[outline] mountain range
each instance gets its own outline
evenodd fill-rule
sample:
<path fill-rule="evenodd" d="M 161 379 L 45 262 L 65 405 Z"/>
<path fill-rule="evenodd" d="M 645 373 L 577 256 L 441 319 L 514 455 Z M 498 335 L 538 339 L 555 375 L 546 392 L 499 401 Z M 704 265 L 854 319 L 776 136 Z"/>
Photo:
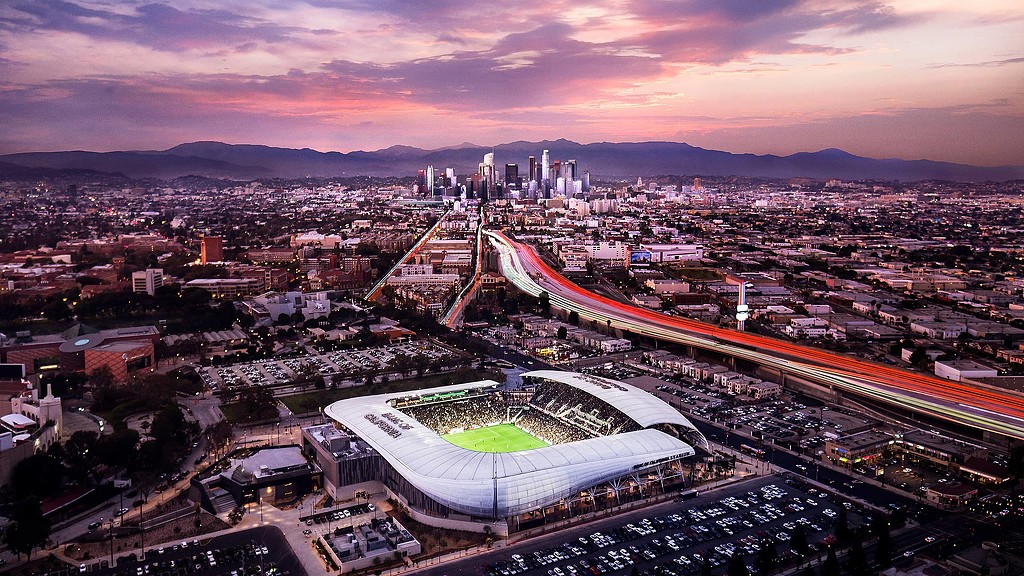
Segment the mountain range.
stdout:
<path fill-rule="evenodd" d="M 473 173 L 485 153 L 494 151 L 498 173 L 503 175 L 504 163 L 518 163 L 520 175 L 527 175 L 527 156 L 534 155 L 539 163 L 542 150 L 549 149 L 552 161 L 576 159 L 580 171 L 590 171 L 593 178 L 630 178 L 659 175 L 718 176 L 906 181 L 929 180 L 974 181 L 999 181 L 1024 179 L 1024 166 L 985 167 L 925 160 L 879 159 L 860 157 L 835 148 L 784 156 L 729 153 L 672 142 L 606 143 L 581 144 L 565 139 L 535 142 L 518 141 L 487 148 L 469 143 L 431 150 L 397 145 L 376 151 L 333 152 L 205 141 L 182 144 L 166 150 L 99 152 L 76 151 L 19 153 L 0 156 L 0 176 L 29 169 L 82 170 L 122 174 L 129 177 L 169 179 L 189 175 L 237 179 L 363 176 L 412 176 L 429 164 L 441 169 L 452 166 L 459 174 Z"/>

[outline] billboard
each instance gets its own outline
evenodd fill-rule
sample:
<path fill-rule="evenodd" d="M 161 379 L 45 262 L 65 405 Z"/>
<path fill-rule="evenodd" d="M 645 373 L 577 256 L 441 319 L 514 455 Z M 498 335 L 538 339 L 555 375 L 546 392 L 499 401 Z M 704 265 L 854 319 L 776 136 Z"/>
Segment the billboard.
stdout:
<path fill-rule="evenodd" d="M 25 365 L 18 363 L 0 363 L 0 380 L 22 380 L 25 376 Z"/>
<path fill-rule="evenodd" d="M 636 250 L 630 252 L 629 261 L 630 266 L 650 266 L 652 255 L 649 250 Z"/>

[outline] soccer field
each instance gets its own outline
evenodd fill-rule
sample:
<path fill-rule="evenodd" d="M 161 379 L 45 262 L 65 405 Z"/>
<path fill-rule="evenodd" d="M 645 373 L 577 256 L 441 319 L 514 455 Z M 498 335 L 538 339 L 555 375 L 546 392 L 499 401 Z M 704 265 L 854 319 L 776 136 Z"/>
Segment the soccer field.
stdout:
<path fill-rule="evenodd" d="M 511 424 L 501 424 L 441 436 L 446 440 L 457 446 L 470 450 L 481 452 L 509 452 L 529 450 L 547 446 L 548 444 Z"/>

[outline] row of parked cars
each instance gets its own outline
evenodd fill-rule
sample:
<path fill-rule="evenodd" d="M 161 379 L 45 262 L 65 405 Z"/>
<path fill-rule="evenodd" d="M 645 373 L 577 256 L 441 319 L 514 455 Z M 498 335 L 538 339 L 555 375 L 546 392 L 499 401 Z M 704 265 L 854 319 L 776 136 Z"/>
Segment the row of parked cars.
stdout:
<path fill-rule="evenodd" d="M 523 573 L 547 574 L 551 576 L 572 576 L 595 575 L 618 571 L 643 563 L 657 565 L 657 574 L 698 574 L 705 563 L 712 566 L 724 565 L 735 554 L 754 555 L 765 546 L 779 546 L 783 560 L 797 557 L 787 544 L 799 524 L 809 536 L 824 531 L 834 525 L 837 512 L 822 502 L 805 495 L 792 496 L 782 487 L 772 484 L 743 494 L 725 497 L 715 502 L 691 507 L 673 514 L 640 520 L 606 532 L 597 532 L 551 548 L 523 555 L 513 555 L 511 560 L 487 566 L 487 576 L 510 576 Z"/>

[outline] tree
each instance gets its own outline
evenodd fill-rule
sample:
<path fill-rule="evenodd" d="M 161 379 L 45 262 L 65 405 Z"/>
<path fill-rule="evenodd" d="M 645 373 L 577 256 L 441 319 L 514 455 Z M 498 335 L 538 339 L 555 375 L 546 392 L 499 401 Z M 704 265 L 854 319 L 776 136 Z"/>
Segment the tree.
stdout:
<path fill-rule="evenodd" d="M 89 384 L 95 389 L 102 389 L 111 387 L 114 383 L 114 375 L 111 369 L 108 365 L 105 364 L 98 367 L 89 373 Z"/>
<path fill-rule="evenodd" d="M 884 570 L 893 564 L 894 550 L 889 524 L 886 518 L 878 514 L 873 522 L 873 531 L 877 537 L 877 541 L 875 549 L 875 561 L 879 568 Z"/>
<path fill-rule="evenodd" d="M 1009 451 L 1008 458 L 1008 468 L 1013 477 L 1019 479 L 1017 480 L 1024 478 L 1024 446 L 1019 445 L 1014 447 Z"/>
<path fill-rule="evenodd" d="M 43 316 L 48 320 L 57 322 L 65 320 L 72 316 L 72 311 L 64 301 L 60 300 L 56 300 L 44 306 L 42 310 Z"/>
<path fill-rule="evenodd" d="M 114 468 L 123 468 L 131 470 L 137 465 L 138 453 L 138 445 L 141 435 L 134 429 L 126 428 L 116 430 L 111 434 L 100 437 L 96 445 L 96 457 L 101 463 Z"/>
<path fill-rule="evenodd" d="M 774 542 L 767 540 L 763 541 L 755 561 L 757 570 L 759 574 L 765 574 L 772 570 L 778 560 L 778 553 Z"/>
<path fill-rule="evenodd" d="M 917 365 L 921 364 L 927 360 L 927 349 L 921 346 L 917 346 L 909 358 L 910 363 Z"/>
<path fill-rule="evenodd" d="M 558 339 L 565 340 L 567 336 L 567 327 L 563 325 L 558 328 L 557 333 L 557 337 Z"/>
<path fill-rule="evenodd" d="M 809 550 L 809 545 L 806 533 L 806 530 L 803 524 L 797 524 L 792 534 L 790 543 L 793 550 L 795 552 L 801 556 L 806 556 Z"/>
<path fill-rule="evenodd" d="M 840 568 L 838 560 L 836 556 L 835 547 L 833 546 L 829 546 L 827 555 L 825 561 L 822 563 L 820 573 L 823 575 L 827 575 L 831 576 L 840 574 Z"/>
<path fill-rule="evenodd" d="M 834 534 L 839 544 L 844 545 L 848 544 L 851 536 L 847 511 L 845 507 L 840 507 L 838 512 L 837 523 L 835 527 Z"/>
<path fill-rule="evenodd" d="M 247 413 L 247 419 L 251 421 L 261 420 L 271 418 L 277 415 L 276 399 L 274 398 L 273 393 L 270 389 L 259 387 L 249 387 L 242 391 L 239 397 L 239 401 L 243 406 Z"/>
<path fill-rule="evenodd" d="M 168 403 L 154 417 L 149 432 L 149 436 L 159 443 L 172 448 L 180 447 L 186 443 L 190 434 L 194 432 L 195 426 L 187 421 L 180 407 L 176 404 Z"/>
<path fill-rule="evenodd" d="M 738 553 L 734 553 L 731 557 L 727 566 L 726 575 L 729 576 L 749 576 L 749 571 L 747 568 L 742 555 Z"/>
<path fill-rule="evenodd" d="M 64 444 L 64 462 L 71 477 L 80 482 L 85 481 L 98 463 L 96 448 L 98 440 L 98 434 L 92 431 L 80 430 L 73 433 Z"/>
<path fill-rule="evenodd" d="M 20 498 L 31 496 L 43 498 L 54 495 L 59 491 L 64 473 L 63 467 L 57 459 L 47 453 L 37 453 L 23 460 L 13 467 L 11 483 L 15 495 Z"/>
<path fill-rule="evenodd" d="M 11 525 L 8 526 L 5 535 L 5 541 L 11 551 L 20 556 L 24 553 L 31 559 L 32 550 L 43 545 L 50 534 L 50 525 L 43 516 L 40 499 L 31 497 L 22 499 L 15 504 Z"/>
<path fill-rule="evenodd" d="M 847 567 L 849 576 L 867 576 L 868 572 L 868 565 L 865 552 L 861 540 L 857 538 L 854 542 L 848 554 Z"/>

